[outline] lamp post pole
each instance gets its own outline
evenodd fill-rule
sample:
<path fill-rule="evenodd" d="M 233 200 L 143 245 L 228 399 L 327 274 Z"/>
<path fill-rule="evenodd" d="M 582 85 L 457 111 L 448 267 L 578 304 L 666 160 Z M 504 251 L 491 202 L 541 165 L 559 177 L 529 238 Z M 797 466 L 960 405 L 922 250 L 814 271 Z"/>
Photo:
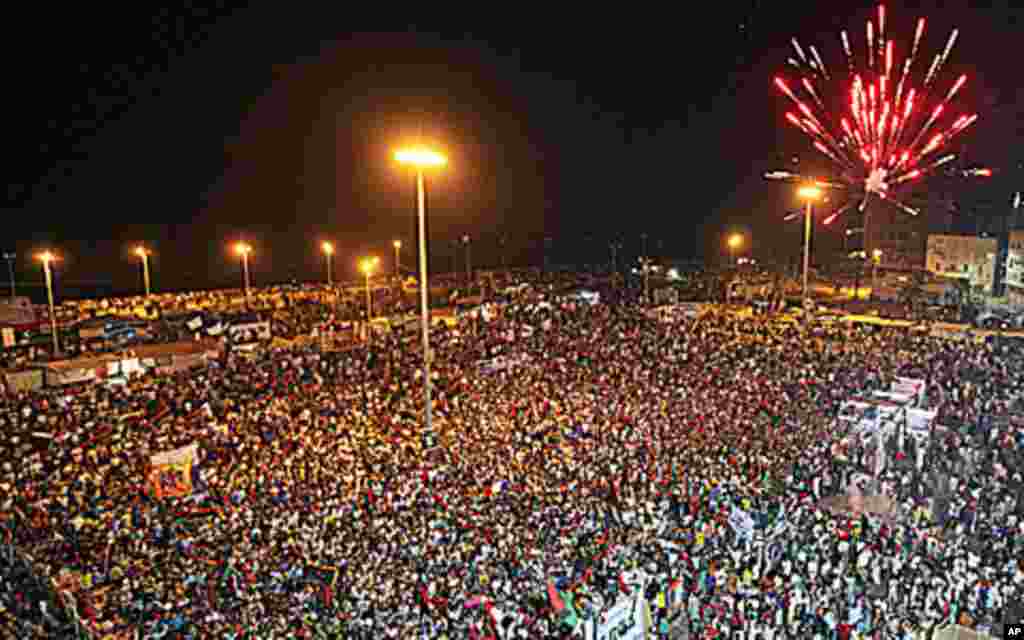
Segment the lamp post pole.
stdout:
<path fill-rule="evenodd" d="M 16 253 L 4 253 L 3 258 L 7 261 L 10 279 L 11 296 L 12 300 L 16 297 L 16 288 L 14 268 L 14 261 L 16 257 Z"/>
<path fill-rule="evenodd" d="M 249 277 L 248 256 L 248 251 L 242 253 L 244 285 L 245 295 L 248 300 L 250 293 L 250 281 Z"/>
<path fill-rule="evenodd" d="M 147 298 L 151 295 L 150 274 L 148 264 L 148 254 L 144 254 L 142 258 L 143 268 L 144 284 L 145 294 Z"/>
<path fill-rule="evenodd" d="M 56 357 L 59 351 L 59 347 L 54 302 L 52 273 L 51 268 L 51 263 L 55 258 L 50 252 L 45 252 L 39 257 L 43 264 L 45 279 L 47 290 L 52 342 L 53 348 L 53 356 Z"/>
<path fill-rule="evenodd" d="M 325 255 L 327 283 L 328 288 L 333 286 L 332 262 L 334 253 L 334 247 L 332 243 L 324 241 L 321 246 L 322 251 Z"/>
<path fill-rule="evenodd" d="M 822 191 L 818 184 L 814 183 L 802 187 L 797 191 L 798 196 L 806 201 L 804 220 L 803 274 L 802 291 L 802 306 L 804 312 L 805 323 L 808 319 L 807 306 L 809 291 L 809 272 L 811 229 L 813 209 L 813 201 L 821 197 Z"/>
<path fill-rule="evenodd" d="M 401 241 L 395 240 L 393 243 L 395 258 L 394 266 L 396 281 L 401 281 L 401 273 L 400 252 L 402 245 Z"/>
<path fill-rule="evenodd" d="M 445 165 L 447 161 L 444 155 L 422 148 L 397 152 L 396 159 L 400 162 L 413 165 L 416 170 L 418 239 L 421 338 L 423 353 L 423 380 L 425 428 L 427 433 L 432 434 L 432 408 L 430 363 L 432 358 L 429 343 L 429 334 L 430 322 L 428 304 L 427 241 L 426 236 L 425 185 L 423 171 L 425 167 L 439 167 Z"/>
<path fill-rule="evenodd" d="M 143 280 L 145 296 L 148 298 L 151 294 L 150 281 L 148 262 L 149 253 L 146 248 L 141 246 L 136 249 L 136 253 L 141 259 L 143 270 Z"/>
<path fill-rule="evenodd" d="M 473 276 L 471 258 L 471 239 L 469 235 L 463 235 L 462 242 L 465 248 L 466 256 L 467 289 L 471 289 L 473 282 Z"/>
<path fill-rule="evenodd" d="M 809 256 L 812 214 L 812 200 L 808 198 L 806 204 L 805 211 L 803 265 L 802 300 L 802 304 L 806 305 L 808 297 L 809 273 Z"/>
<path fill-rule="evenodd" d="M 365 278 L 366 288 L 365 286 L 367 309 L 367 320 L 368 322 L 372 320 L 372 300 L 370 286 L 370 272 L 368 268 L 365 272 Z"/>
<path fill-rule="evenodd" d="M 432 411 L 431 376 L 430 372 L 431 358 L 429 342 L 429 334 L 430 322 L 428 304 L 427 260 L 425 213 L 425 183 L 422 169 L 418 169 L 416 178 L 417 188 L 417 206 L 420 292 L 420 317 L 422 350 L 423 388 L 425 408 L 425 424 L 427 432 L 432 432 Z"/>

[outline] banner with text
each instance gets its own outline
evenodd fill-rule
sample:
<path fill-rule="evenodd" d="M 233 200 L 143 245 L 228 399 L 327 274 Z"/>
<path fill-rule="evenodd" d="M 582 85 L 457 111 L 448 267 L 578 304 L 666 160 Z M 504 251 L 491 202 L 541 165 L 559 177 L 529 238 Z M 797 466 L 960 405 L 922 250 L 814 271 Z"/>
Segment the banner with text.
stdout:
<path fill-rule="evenodd" d="M 196 463 L 198 445 L 192 444 L 181 448 L 156 454 L 151 456 L 149 476 L 149 482 L 154 495 L 158 498 L 166 496 L 186 496 L 192 493 L 192 466 Z"/>

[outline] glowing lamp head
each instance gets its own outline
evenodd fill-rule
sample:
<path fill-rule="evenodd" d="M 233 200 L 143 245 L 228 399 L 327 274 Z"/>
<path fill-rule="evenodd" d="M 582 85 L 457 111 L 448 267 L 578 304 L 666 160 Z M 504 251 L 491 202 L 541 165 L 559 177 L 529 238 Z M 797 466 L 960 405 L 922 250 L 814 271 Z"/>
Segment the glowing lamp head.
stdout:
<path fill-rule="evenodd" d="M 322 250 L 325 255 L 330 256 L 334 254 L 334 246 L 329 242 L 323 242 L 321 246 Z"/>
<path fill-rule="evenodd" d="M 56 261 L 57 257 L 55 254 L 48 250 L 47 250 L 37 254 L 36 258 L 45 264 Z"/>
<path fill-rule="evenodd" d="M 377 265 L 379 261 L 377 257 L 367 258 L 363 259 L 360 263 L 360 269 L 366 276 L 370 276 Z"/>
<path fill-rule="evenodd" d="M 743 242 L 743 236 L 740 234 L 734 234 L 729 237 L 727 242 L 730 249 L 737 249 L 742 246 Z"/>
<path fill-rule="evenodd" d="M 816 185 L 807 185 L 798 189 L 797 193 L 800 198 L 806 200 L 816 200 L 820 198 L 822 194 L 821 188 Z"/>
<path fill-rule="evenodd" d="M 879 261 L 881 258 L 883 254 L 882 250 L 878 249 L 875 249 L 872 253 L 874 260 Z"/>
<path fill-rule="evenodd" d="M 427 149 L 418 147 L 400 150 L 395 153 L 395 158 L 399 163 L 411 165 L 420 168 L 439 167 L 447 164 L 447 159 L 443 154 Z"/>
<path fill-rule="evenodd" d="M 244 243 L 239 243 L 235 245 L 235 251 L 238 255 L 243 257 L 248 256 L 252 252 L 252 248 L 248 245 Z"/>
<path fill-rule="evenodd" d="M 402 243 L 400 240 L 397 240 L 393 241 L 393 246 L 395 249 L 399 249 L 402 247 Z"/>

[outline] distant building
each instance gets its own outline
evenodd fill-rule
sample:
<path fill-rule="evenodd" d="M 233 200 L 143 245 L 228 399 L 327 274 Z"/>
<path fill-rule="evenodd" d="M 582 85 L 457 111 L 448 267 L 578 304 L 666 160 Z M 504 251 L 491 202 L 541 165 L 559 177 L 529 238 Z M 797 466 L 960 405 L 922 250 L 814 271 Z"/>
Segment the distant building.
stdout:
<path fill-rule="evenodd" d="M 925 239 L 929 228 L 928 221 L 925 216 L 911 216 L 893 207 L 875 203 L 872 207 L 868 227 L 868 236 L 863 244 L 868 256 L 876 250 L 882 251 L 884 265 L 896 267 L 924 267 L 926 255 Z"/>
<path fill-rule="evenodd" d="M 1003 279 L 1006 295 L 1010 304 L 1020 305 L 1024 303 L 1024 230 L 1009 231 L 1008 242 Z"/>
<path fill-rule="evenodd" d="M 987 294 L 991 295 L 995 290 L 998 242 L 996 238 L 961 235 L 932 234 L 928 236 L 927 246 L 926 267 L 929 272 L 945 277 L 966 280 L 973 286 L 979 287 Z"/>

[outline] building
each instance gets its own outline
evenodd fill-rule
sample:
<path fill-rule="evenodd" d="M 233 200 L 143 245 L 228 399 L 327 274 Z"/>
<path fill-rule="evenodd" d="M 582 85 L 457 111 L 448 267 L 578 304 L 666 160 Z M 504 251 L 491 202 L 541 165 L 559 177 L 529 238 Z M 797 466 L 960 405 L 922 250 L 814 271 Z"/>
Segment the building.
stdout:
<path fill-rule="evenodd" d="M 1009 231 L 1003 280 L 1007 300 L 1010 304 L 1019 305 L 1024 305 L 1024 230 Z"/>
<path fill-rule="evenodd" d="M 868 228 L 868 236 L 863 244 L 867 255 L 872 255 L 877 250 L 881 252 L 883 265 L 892 267 L 919 268 L 925 264 L 926 254 L 925 239 L 930 228 L 926 216 L 912 216 L 899 210 L 893 206 L 875 202 L 870 205 Z"/>
<path fill-rule="evenodd" d="M 967 280 L 972 287 L 978 287 L 988 295 L 993 294 L 995 286 L 998 243 L 997 238 L 962 235 L 933 234 L 928 236 L 926 260 L 926 267 L 929 272 L 945 277 Z"/>

